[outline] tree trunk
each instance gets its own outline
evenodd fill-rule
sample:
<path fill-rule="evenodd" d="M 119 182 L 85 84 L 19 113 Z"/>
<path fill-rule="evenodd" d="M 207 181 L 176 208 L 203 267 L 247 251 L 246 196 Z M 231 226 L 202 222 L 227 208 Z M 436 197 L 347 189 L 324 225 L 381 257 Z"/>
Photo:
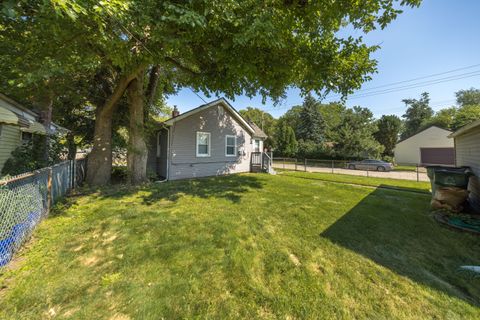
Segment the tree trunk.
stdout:
<path fill-rule="evenodd" d="M 49 163 L 50 157 L 49 155 L 50 151 L 50 126 L 52 121 L 53 101 L 53 95 L 51 91 L 47 90 L 45 93 L 41 94 L 36 103 L 37 107 L 41 110 L 40 115 L 40 122 L 45 126 L 46 132 L 44 137 L 43 148 L 41 158 L 42 166 L 48 166 L 51 164 Z M 48 82 L 47 82 L 45 86 L 48 86 Z"/>
<path fill-rule="evenodd" d="M 86 182 L 90 185 L 99 186 L 108 184 L 110 182 L 112 165 L 112 148 L 111 144 L 112 136 L 112 116 L 117 107 L 119 101 L 123 95 L 130 82 L 138 76 L 138 74 L 143 72 L 144 66 L 141 66 L 129 74 L 125 75 L 120 78 L 113 92 L 103 106 L 97 106 L 95 123 L 93 147 L 91 152 L 88 156 Z"/>
<path fill-rule="evenodd" d="M 75 140 L 75 136 L 73 132 L 71 131 L 67 133 L 66 138 L 68 150 L 68 160 L 75 160 L 76 158 L 77 144 L 76 146 Z"/>
<path fill-rule="evenodd" d="M 144 106 L 143 73 L 129 83 L 127 90 L 129 109 L 129 142 L 127 160 L 129 183 L 136 185 L 147 181 L 147 176 L 146 172 L 147 164 L 147 148 L 144 135 Z"/>
<path fill-rule="evenodd" d="M 112 136 L 112 120 L 113 110 L 106 109 L 105 106 L 97 107 L 96 113 L 94 137 L 94 144 L 91 152 L 88 156 L 87 171 L 87 175 L 86 180 L 89 185 L 99 186 L 109 184 L 110 182 L 112 166 L 112 148 L 111 144 Z"/>

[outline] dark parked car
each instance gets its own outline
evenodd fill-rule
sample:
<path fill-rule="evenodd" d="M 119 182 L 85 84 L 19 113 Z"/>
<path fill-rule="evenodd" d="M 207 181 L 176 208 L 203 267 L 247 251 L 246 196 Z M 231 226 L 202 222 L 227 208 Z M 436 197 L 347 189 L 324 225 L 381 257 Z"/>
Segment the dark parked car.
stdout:
<path fill-rule="evenodd" d="M 347 169 L 358 170 L 381 171 L 389 171 L 393 170 L 394 167 L 392 163 L 390 163 L 380 160 L 366 159 L 368 160 L 364 160 L 352 162 L 347 163 Z"/>

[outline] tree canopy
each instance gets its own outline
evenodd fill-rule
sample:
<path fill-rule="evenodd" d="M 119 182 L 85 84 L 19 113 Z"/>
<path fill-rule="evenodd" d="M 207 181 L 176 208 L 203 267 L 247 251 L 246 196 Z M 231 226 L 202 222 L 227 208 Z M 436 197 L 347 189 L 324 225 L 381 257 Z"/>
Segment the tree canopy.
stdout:
<path fill-rule="evenodd" d="M 293 86 L 305 94 L 312 91 L 320 95 L 335 92 L 345 95 L 360 87 L 376 69 L 376 61 L 370 56 L 379 47 L 367 45 L 361 36 L 348 35 L 345 30 L 359 30 L 365 33 L 378 28 L 383 28 L 401 12 L 401 6 L 418 6 L 421 0 L 367 0 L 353 3 L 316 1 L 271 1 L 267 3 L 250 0 L 239 2 L 230 0 L 181 2 L 173 1 L 135 0 L 124 1 L 62 0 L 39 1 L 33 0 L 7 1 L 2 2 L 2 16 L 0 20 L 0 63 L 3 74 L 1 84 L 9 92 L 21 87 L 28 95 L 27 100 L 36 101 L 51 112 L 56 103 L 55 97 L 74 84 L 71 80 L 80 77 L 94 78 L 100 70 L 108 74 L 109 82 L 100 102 L 95 104 L 94 145 L 88 161 L 88 179 L 90 184 L 103 184 L 108 183 L 111 171 L 112 125 L 113 117 L 126 95 L 129 119 L 129 166 L 134 182 L 142 182 L 146 176 L 146 148 L 144 127 L 152 104 L 167 90 L 189 87 L 209 95 L 213 93 L 230 97 L 242 94 L 249 96 L 258 94 L 277 101 L 283 97 L 287 89 Z"/>
<path fill-rule="evenodd" d="M 433 109 L 429 105 L 430 100 L 428 92 L 423 92 L 419 100 L 410 98 L 402 100 L 407 107 L 406 113 L 402 116 L 405 120 L 404 125 L 404 130 L 402 133 L 402 139 L 407 138 L 417 133 L 422 129 L 422 125 L 426 122 L 432 117 L 434 113 Z"/>

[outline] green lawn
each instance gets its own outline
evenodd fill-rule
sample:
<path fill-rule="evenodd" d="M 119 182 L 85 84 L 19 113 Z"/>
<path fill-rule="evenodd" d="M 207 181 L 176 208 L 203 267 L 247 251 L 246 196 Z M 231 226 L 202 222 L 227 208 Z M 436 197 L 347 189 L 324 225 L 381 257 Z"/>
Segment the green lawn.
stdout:
<path fill-rule="evenodd" d="M 399 165 L 398 165 L 394 167 L 394 171 L 411 171 L 416 172 L 417 168 L 416 166 Z M 423 168 L 420 168 L 420 172 L 422 169 Z"/>
<path fill-rule="evenodd" d="M 361 176 L 352 175 L 338 174 L 315 172 L 307 172 L 276 169 L 281 175 L 295 177 L 310 180 L 318 180 L 348 184 L 356 184 L 364 186 L 387 188 L 397 189 L 401 190 L 417 192 L 428 193 L 430 192 L 431 186 L 429 182 L 419 182 L 411 180 L 390 179 Z"/>
<path fill-rule="evenodd" d="M 429 195 L 425 194 L 345 184 L 285 175 L 244 174 L 233 176 L 154 184 L 137 189 L 115 187 L 71 198 L 40 226 L 31 242 L 21 253 L 11 268 L 0 275 L 0 319 L 44 319 L 48 318 L 103 319 L 173 319 L 177 318 L 260 319 L 360 319 L 480 319 L 480 279 L 457 271 L 459 265 L 480 265 L 480 238 L 441 227 L 429 215 Z M 397 180 L 380 183 L 403 184 Z M 344 175 L 332 176 L 344 180 Z"/>

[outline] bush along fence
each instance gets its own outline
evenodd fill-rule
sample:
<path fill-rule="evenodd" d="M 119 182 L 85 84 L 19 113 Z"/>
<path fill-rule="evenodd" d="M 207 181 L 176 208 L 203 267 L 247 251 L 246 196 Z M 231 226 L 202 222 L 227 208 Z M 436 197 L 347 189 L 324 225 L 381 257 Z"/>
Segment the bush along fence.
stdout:
<path fill-rule="evenodd" d="M 365 166 L 357 165 L 355 161 L 339 160 L 305 159 L 280 157 L 273 157 L 273 167 L 277 169 L 311 172 L 319 172 L 343 174 L 357 175 L 361 175 L 369 177 L 393 177 L 391 178 L 419 181 L 428 181 L 425 168 L 417 164 L 413 164 L 394 167 L 394 172 L 386 174 L 382 172 L 387 170 L 379 170 L 379 165 Z"/>
<path fill-rule="evenodd" d="M 63 162 L 50 167 L 43 168 L 39 170 L 0 180 L 0 268 L 8 264 L 15 253 L 29 238 L 33 231 L 43 218 L 47 216 L 52 205 L 68 192 L 83 182 L 85 175 L 86 163 L 86 159 L 77 159 Z"/>

